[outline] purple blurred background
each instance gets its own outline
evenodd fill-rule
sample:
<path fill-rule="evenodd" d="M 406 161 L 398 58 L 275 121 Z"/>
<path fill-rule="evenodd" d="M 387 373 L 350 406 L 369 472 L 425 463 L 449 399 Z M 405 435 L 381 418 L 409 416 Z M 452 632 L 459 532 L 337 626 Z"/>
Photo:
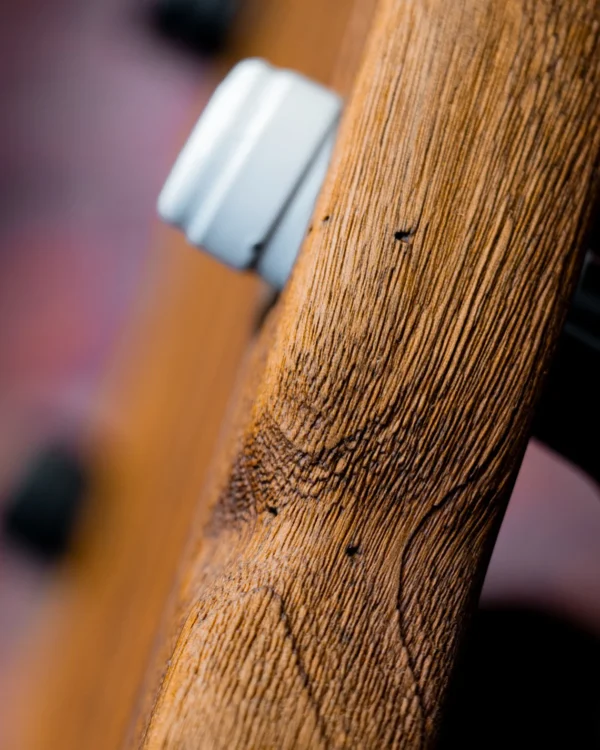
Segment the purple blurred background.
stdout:
<path fill-rule="evenodd" d="M 98 390 L 108 374 L 124 322 L 138 300 L 137 289 L 151 257 L 155 200 L 184 132 L 212 86 L 212 73 L 207 67 L 156 39 L 148 28 L 140 4 L 108 0 L 19 0 L 0 9 L 0 92 L 3 116 L 0 125 L 0 506 L 32 457 L 47 441 L 84 442 L 90 419 L 110 419 L 110 415 L 96 415 Z M 46 572 L 34 561 L 12 551 L 3 539 L 0 543 L 0 675 L 9 673 L 8 666 L 18 659 L 17 637 L 34 615 L 46 581 Z"/>

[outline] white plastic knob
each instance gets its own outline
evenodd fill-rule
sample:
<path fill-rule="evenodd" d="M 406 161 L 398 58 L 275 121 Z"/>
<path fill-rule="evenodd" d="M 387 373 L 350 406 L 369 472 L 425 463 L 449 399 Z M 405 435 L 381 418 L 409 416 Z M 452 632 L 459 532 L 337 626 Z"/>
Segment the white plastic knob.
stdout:
<path fill-rule="evenodd" d="M 239 269 L 255 268 L 274 287 L 281 288 L 287 280 L 304 236 L 329 163 L 342 106 L 341 99 L 336 94 L 292 71 L 276 69 L 260 59 L 248 59 L 238 64 L 217 88 L 177 160 L 159 198 L 158 210 L 162 219 L 182 229 L 192 244 L 203 248 L 226 264 Z"/>

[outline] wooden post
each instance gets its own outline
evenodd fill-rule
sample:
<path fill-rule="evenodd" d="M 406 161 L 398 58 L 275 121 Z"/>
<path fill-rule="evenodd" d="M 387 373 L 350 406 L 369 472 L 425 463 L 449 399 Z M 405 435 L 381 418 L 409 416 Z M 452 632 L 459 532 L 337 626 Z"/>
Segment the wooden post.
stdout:
<path fill-rule="evenodd" d="M 577 272 L 579 247 L 595 193 L 600 137 L 600 5 L 594 0 L 558 3 L 547 0 L 382 0 L 348 109 L 330 175 L 292 279 L 259 344 L 242 426 L 233 436 L 203 546 L 188 575 L 181 597 L 190 603 L 145 734 L 145 748 L 424 748 L 434 742 L 464 626 L 478 595 L 490 552 L 526 443 L 534 403 L 551 356 Z"/>

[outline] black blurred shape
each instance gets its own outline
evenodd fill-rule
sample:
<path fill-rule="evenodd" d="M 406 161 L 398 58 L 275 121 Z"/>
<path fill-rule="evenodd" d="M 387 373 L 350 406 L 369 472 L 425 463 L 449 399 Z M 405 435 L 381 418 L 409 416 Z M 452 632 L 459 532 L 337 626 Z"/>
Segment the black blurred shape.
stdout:
<path fill-rule="evenodd" d="M 479 610 L 474 620 L 463 659 L 458 671 L 439 746 L 444 750 L 453 748 L 520 749 L 534 750 L 552 748 L 583 750 L 600 748 L 600 639 L 562 620 L 537 612 L 521 609 Z"/>
<path fill-rule="evenodd" d="M 600 211 L 599 217 L 590 235 L 590 247 L 585 255 L 581 275 L 537 410 L 533 426 L 534 435 L 562 455 L 576 464 L 600 483 Z"/>
<path fill-rule="evenodd" d="M 88 484 L 85 469 L 79 456 L 70 448 L 60 445 L 52 445 L 38 454 L 9 500 L 4 517 L 4 531 L 11 540 L 28 551 L 48 561 L 56 560 L 67 551 L 82 502 Z"/>
<path fill-rule="evenodd" d="M 587 258 L 582 276 L 581 285 L 581 294 L 590 298 L 591 305 L 595 299 L 600 303 L 600 257 L 591 255 Z"/>
<path fill-rule="evenodd" d="M 156 27 L 162 35 L 202 54 L 211 54 L 221 49 L 224 45 L 238 5 L 237 0 L 156 0 L 151 5 L 151 17 Z"/>
<path fill-rule="evenodd" d="M 600 352 L 583 341 L 565 332 L 562 336 L 537 409 L 533 427 L 534 435 L 563 456 L 576 464 L 600 483 Z"/>

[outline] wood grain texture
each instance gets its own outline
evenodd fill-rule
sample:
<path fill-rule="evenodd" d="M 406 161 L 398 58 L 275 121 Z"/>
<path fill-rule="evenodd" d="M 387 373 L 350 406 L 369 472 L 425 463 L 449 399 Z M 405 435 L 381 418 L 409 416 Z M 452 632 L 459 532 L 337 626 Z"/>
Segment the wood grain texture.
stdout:
<path fill-rule="evenodd" d="M 266 2 L 257 18 L 252 15 L 252 4 L 245 6 L 247 17 L 242 17 L 240 25 L 254 38 L 254 42 L 274 64 L 291 67 L 326 83 L 343 95 L 347 95 L 355 77 L 376 6 L 376 0 L 338 0 L 324 6 L 317 0 L 296 0 L 285 4 Z M 132 714 L 132 720 L 125 746 L 137 747 L 144 732 L 170 657 L 189 609 L 188 582 L 194 582 L 194 561 L 206 543 L 202 532 L 216 498 L 214 489 L 226 481 L 235 445 L 228 436 L 238 434 L 247 419 L 263 369 L 271 337 L 266 332 L 272 328 L 274 316 L 270 317 L 268 326 L 263 327 L 261 340 L 248 348 L 247 355 L 241 364 L 236 386 L 232 390 L 228 411 L 223 420 L 221 439 L 213 444 L 211 469 L 207 474 L 200 493 L 196 482 L 196 511 L 193 516 L 189 542 L 179 564 L 178 581 L 166 606 L 147 671 L 141 687 L 138 704 Z M 237 304 L 236 292 L 233 288 L 227 296 L 227 302 Z"/>
<path fill-rule="evenodd" d="M 15 724 L 15 750 L 114 750 L 123 745 L 156 634 L 194 516 L 204 517 L 202 490 L 231 392 L 264 300 L 257 277 L 234 273 L 207 256 L 190 248 L 179 234 L 164 228 L 157 230 L 140 297 L 136 303 L 98 404 L 99 420 L 90 427 L 93 457 L 99 468 L 92 492 L 90 517 L 77 542 L 77 554 L 54 579 L 38 615 L 38 631 L 19 670 L 23 684 Z M 215 83 L 221 73 L 242 57 L 258 55 L 330 84 L 350 15 L 357 4 L 372 5 L 374 0 L 248 0 L 244 5 L 227 56 L 199 71 L 199 91 L 210 75 Z M 189 128 L 202 108 L 201 100 L 190 114 Z M 345 68 L 353 64 L 350 44 Z M 355 36 L 359 54 L 363 41 Z M 173 159 L 179 146 L 173 143 Z"/>
<path fill-rule="evenodd" d="M 203 546 L 183 585 L 182 598 L 191 602 L 145 736 L 145 748 L 237 748 L 426 747 L 434 744 L 464 625 L 478 593 L 495 535 L 523 453 L 536 396 L 549 363 L 577 271 L 578 253 L 596 189 L 600 133 L 600 5 L 594 1 L 565 3 L 521 0 L 382 0 L 324 192 L 292 280 L 259 346 L 266 358 L 246 424 L 232 439 L 226 480 L 215 485 L 217 497 Z"/>

